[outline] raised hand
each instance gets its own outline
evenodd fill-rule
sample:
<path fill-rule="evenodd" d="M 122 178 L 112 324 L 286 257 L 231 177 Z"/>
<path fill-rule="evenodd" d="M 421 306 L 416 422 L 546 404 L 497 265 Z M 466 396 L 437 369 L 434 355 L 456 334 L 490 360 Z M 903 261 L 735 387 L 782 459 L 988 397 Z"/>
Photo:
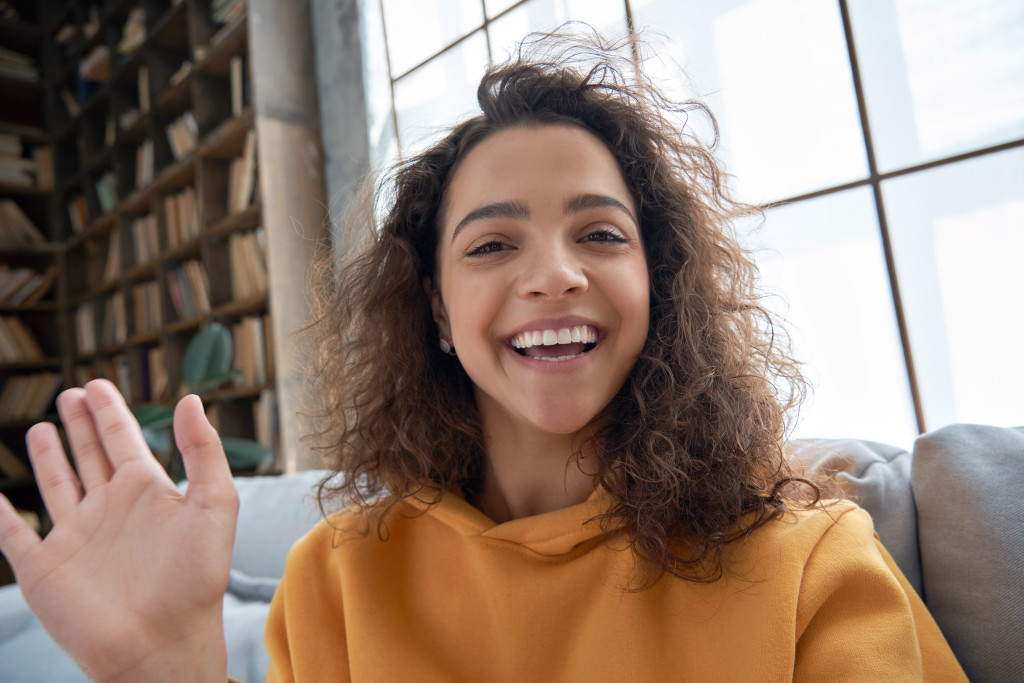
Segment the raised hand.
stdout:
<path fill-rule="evenodd" d="M 222 619 L 222 601 L 228 579 L 239 502 L 218 435 L 206 419 L 198 396 L 187 396 L 176 405 L 173 430 L 189 479 L 187 493 L 181 493 L 149 452 L 137 423 L 113 384 L 98 379 L 81 388 L 64 391 L 57 402 L 78 471 L 77 476 L 67 460 L 54 424 L 37 424 L 26 434 L 29 454 L 41 493 L 55 526 L 43 540 L 17 515 L 9 501 L 0 494 L 0 548 L 10 562 L 26 601 L 51 636 L 91 679 L 105 681 L 226 680 L 226 655 Z"/>

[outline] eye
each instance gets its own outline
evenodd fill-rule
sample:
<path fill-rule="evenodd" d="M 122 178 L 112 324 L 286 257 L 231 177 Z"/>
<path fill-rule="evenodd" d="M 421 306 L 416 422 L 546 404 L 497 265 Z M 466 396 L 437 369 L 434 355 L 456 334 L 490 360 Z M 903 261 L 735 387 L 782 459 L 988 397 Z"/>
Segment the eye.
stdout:
<path fill-rule="evenodd" d="M 627 243 L 628 240 L 622 236 L 619 232 L 606 228 L 600 228 L 586 235 L 582 241 L 589 242 L 620 244 Z"/>
<path fill-rule="evenodd" d="M 484 256 L 502 251 L 508 248 L 508 245 L 498 240 L 491 240 L 470 249 L 466 252 L 466 256 Z"/>

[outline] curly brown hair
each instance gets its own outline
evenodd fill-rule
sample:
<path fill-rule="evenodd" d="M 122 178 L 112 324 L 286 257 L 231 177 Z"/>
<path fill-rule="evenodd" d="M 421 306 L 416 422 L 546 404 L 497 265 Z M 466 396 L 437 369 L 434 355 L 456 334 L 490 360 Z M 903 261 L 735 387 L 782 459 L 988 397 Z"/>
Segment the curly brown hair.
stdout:
<path fill-rule="evenodd" d="M 756 267 L 734 236 L 733 221 L 756 210 L 729 199 L 724 173 L 707 145 L 670 122 L 668 112 L 705 116 L 718 136 L 713 117 L 700 102 L 672 103 L 620 53 L 623 46 L 550 34 L 523 46 L 516 58 L 485 73 L 477 94 L 482 113 L 458 125 L 429 149 L 397 165 L 376 189 L 384 219 L 376 225 L 370 205 L 362 222 L 362 245 L 338 275 L 329 270 L 308 340 L 314 350 L 313 376 L 324 400 L 318 447 L 342 476 L 323 482 L 320 497 L 338 495 L 378 511 L 378 534 L 387 537 L 386 513 L 405 497 L 420 496 L 435 504 L 445 490 L 461 490 L 471 501 L 482 485 L 486 455 L 471 383 L 457 360 L 440 352 L 424 279 L 435 275 L 435 254 L 446 187 L 460 161 L 485 138 L 508 127 L 566 123 L 581 127 L 601 139 L 616 158 L 637 206 L 650 274 L 650 326 L 645 345 L 629 377 L 607 410 L 610 419 L 580 447 L 598 455 L 595 482 L 609 493 L 615 504 L 599 519 L 606 529 L 622 528 L 649 581 L 666 572 L 691 580 L 710 581 L 721 575 L 721 548 L 782 514 L 790 500 L 810 504 L 819 500 L 815 485 L 791 475 L 782 452 L 786 413 L 802 399 L 805 384 L 777 323 L 759 302 Z"/>

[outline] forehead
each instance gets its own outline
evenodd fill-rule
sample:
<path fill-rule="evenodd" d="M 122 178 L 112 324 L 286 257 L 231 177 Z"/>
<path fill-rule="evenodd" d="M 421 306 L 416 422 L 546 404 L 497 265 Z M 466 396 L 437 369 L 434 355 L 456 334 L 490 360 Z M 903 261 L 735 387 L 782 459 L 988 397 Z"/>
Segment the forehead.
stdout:
<path fill-rule="evenodd" d="M 504 201 L 518 201 L 539 209 L 546 203 L 561 206 L 565 198 L 586 193 L 605 194 L 619 200 L 635 213 L 635 206 L 617 161 L 602 141 L 592 133 L 578 126 L 558 123 L 505 129 L 490 136 L 474 147 L 458 165 L 445 192 L 441 222 L 443 232 L 449 233 L 464 214 L 482 205 Z"/>

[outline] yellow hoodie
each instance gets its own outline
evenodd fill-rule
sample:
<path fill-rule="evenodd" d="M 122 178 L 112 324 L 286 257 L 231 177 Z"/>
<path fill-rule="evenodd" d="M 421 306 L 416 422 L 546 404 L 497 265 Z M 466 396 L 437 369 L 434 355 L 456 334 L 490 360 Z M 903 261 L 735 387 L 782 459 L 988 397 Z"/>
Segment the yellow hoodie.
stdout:
<path fill-rule="evenodd" d="M 725 548 L 726 577 L 707 585 L 665 576 L 648 591 L 623 592 L 635 573 L 634 560 L 619 534 L 603 534 L 597 523 L 584 524 L 608 503 L 596 492 L 585 504 L 497 525 L 455 493 L 432 508 L 404 501 L 387 517 L 389 538 L 381 542 L 375 525 L 363 536 L 363 512 L 343 512 L 320 524 L 293 548 L 266 626 L 271 663 L 268 681 L 746 681 L 963 681 L 967 680 L 927 610 L 876 539 L 869 515 L 849 502 L 838 503 L 826 511 L 792 512 Z"/>

